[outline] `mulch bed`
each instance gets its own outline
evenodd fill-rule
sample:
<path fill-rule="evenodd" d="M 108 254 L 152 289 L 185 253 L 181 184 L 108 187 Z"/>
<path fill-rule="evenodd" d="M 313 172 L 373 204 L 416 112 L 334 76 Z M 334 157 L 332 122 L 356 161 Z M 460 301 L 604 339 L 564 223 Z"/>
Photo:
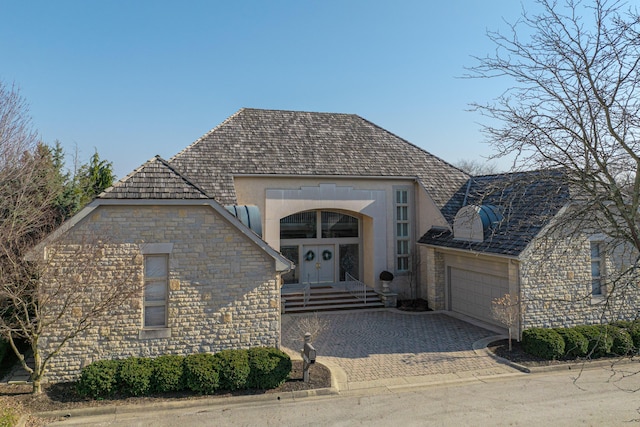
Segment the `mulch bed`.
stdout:
<path fill-rule="evenodd" d="M 488 349 L 498 356 L 527 367 L 547 366 L 571 362 L 575 362 L 575 360 L 568 361 L 552 360 L 548 360 L 537 357 L 525 352 L 522 348 L 521 342 L 512 339 L 512 350 L 509 351 L 508 339 L 491 342 L 487 347 Z"/>
<path fill-rule="evenodd" d="M 124 405 L 147 404 L 157 402 L 183 400 L 194 400 L 209 397 L 223 397 L 249 395 L 274 394 L 274 400 L 278 394 L 295 391 L 325 388 L 331 387 L 331 374 L 328 368 L 318 362 L 310 366 L 310 381 L 306 384 L 302 379 L 302 362 L 294 359 L 292 371 L 288 380 L 278 388 L 270 390 L 249 390 L 234 392 L 221 392 L 215 395 L 205 396 L 184 392 L 141 397 L 114 396 L 106 399 L 94 400 L 78 396 L 75 391 L 75 383 L 62 383 L 43 386 L 43 393 L 37 396 L 31 395 L 31 385 L 16 385 L 0 384 L 0 405 L 6 402 L 8 406 L 22 408 L 22 412 L 33 413 L 64 409 L 72 409 L 110 405 Z"/>
<path fill-rule="evenodd" d="M 432 311 L 428 306 L 427 300 L 421 299 L 411 299 L 407 300 L 399 300 L 397 304 L 397 309 L 404 311 L 419 312 Z"/>
<path fill-rule="evenodd" d="M 508 340 L 504 339 L 490 343 L 487 348 L 498 356 L 527 367 L 539 367 L 561 365 L 573 365 L 593 360 L 606 360 L 613 363 L 625 359 L 619 356 L 604 357 L 596 359 L 584 358 L 553 360 L 548 360 L 537 357 L 527 353 L 523 350 L 520 342 L 512 339 L 512 352 L 509 351 Z"/>

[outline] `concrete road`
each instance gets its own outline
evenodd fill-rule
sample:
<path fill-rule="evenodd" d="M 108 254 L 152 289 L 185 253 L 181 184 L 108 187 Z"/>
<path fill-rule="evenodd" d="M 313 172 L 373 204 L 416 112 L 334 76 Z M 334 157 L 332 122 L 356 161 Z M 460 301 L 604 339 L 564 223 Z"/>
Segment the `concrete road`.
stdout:
<path fill-rule="evenodd" d="M 528 374 L 446 385 L 359 390 L 338 396 L 308 398 L 237 403 L 230 399 L 208 406 L 163 411 L 140 408 L 139 412 L 115 414 L 107 416 L 66 420 L 55 425 L 144 426 L 349 426 L 357 425 L 383 426 L 497 426 L 565 426 L 588 425 L 597 426 L 640 425 L 640 390 L 640 375 L 634 375 L 640 368 L 637 363 L 618 367 L 615 373 L 609 368 L 597 368 L 582 372 L 568 371 Z"/>

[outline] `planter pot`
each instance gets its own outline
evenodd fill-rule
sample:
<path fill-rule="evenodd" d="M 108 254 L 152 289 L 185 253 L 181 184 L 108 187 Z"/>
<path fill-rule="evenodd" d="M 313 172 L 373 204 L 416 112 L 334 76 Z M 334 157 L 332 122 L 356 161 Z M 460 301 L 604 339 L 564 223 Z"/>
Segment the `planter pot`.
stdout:
<path fill-rule="evenodd" d="M 381 281 L 382 287 L 382 292 L 385 293 L 389 293 L 390 291 L 390 287 L 391 281 L 383 280 Z"/>

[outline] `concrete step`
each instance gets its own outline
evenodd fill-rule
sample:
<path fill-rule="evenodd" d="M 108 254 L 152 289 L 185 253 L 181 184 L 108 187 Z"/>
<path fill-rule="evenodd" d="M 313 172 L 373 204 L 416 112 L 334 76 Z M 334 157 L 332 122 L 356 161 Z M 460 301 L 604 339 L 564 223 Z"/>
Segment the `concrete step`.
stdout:
<path fill-rule="evenodd" d="M 366 303 L 342 288 L 329 286 L 315 286 L 310 288 L 310 293 L 305 303 L 304 289 L 298 288 L 290 289 L 282 291 L 282 297 L 285 303 L 285 313 L 337 310 L 358 309 L 377 308 L 384 307 L 384 303 L 380 299 L 377 293 L 371 289 L 367 289 Z"/>
<path fill-rule="evenodd" d="M 286 308 L 285 313 L 292 313 L 311 312 L 324 311 L 343 310 L 366 309 L 383 308 L 384 306 L 383 302 L 375 303 L 371 303 L 367 302 L 367 303 L 332 304 L 320 305 L 308 305 L 305 307 L 296 307 Z"/>
<path fill-rule="evenodd" d="M 315 300 L 338 299 L 359 299 L 349 293 L 339 292 L 331 292 L 333 293 L 317 294 L 309 294 L 309 300 Z M 287 301 L 291 301 L 304 300 L 305 296 L 302 294 L 291 294 L 287 295 L 282 295 L 282 298 Z M 380 297 L 374 292 L 366 295 L 367 299 L 376 299 Z"/>

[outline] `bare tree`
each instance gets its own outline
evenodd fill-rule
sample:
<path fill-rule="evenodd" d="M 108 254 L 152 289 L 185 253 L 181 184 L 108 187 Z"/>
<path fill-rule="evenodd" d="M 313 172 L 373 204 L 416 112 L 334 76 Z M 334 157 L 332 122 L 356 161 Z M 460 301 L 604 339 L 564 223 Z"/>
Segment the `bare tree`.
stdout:
<path fill-rule="evenodd" d="M 41 393 L 41 383 L 49 364 L 70 340 L 74 339 L 125 304 L 130 304 L 141 296 L 141 282 L 142 260 L 134 258 L 129 260 L 129 267 L 114 268 L 115 262 L 121 262 L 127 248 L 97 240 L 81 239 L 74 235 L 71 239 L 59 238 L 27 255 L 28 261 L 17 262 L 13 279 L 5 280 L 0 291 L 0 336 L 8 340 L 11 347 L 18 357 L 24 369 L 30 374 L 34 393 Z M 26 358 L 28 351 L 33 355 L 33 365 L 28 364 Z M 19 344 L 20 340 L 28 344 L 25 350 Z M 104 271 L 109 271 L 109 280 L 105 280 Z"/>
<path fill-rule="evenodd" d="M 513 296 L 507 293 L 502 297 L 496 298 L 492 300 L 491 314 L 493 318 L 504 325 L 508 328 L 509 344 L 509 351 L 512 351 L 512 334 L 519 321 L 521 314 L 521 310 L 524 311 L 524 306 L 520 304 L 518 296 Z"/>
<path fill-rule="evenodd" d="M 477 160 L 475 159 L 471 160 L 467 159 L 461 159 L 454 163 L 453 165 L 472 176 L 485 175 L 495 174 L 500 172 L 499 169 L 495 163 Z"/>
<path fill-rule="evenodd" d="M 540 12 L 532 15 L 524 11 L 520 20 L 510 26 L 509 33 L 487 32 L 496 49 L 494 54 L 478 58 L 477 66 L 470 68 L 469 78 L 505 78 L 511 86 L 493 102 L 473 105 L 477 111 L 491 119 L 483 131 L 497 152 L 496 157 L 515 155 L 514 170 L 561 170 L 563 182 L 571 192 L 572 205 L 550 225 L 555 235 L 573 236 L 600 233 L 606 242 L 608 252 L 621 254 L 616 276 L 609 284 L 610 289 L 637 286 L 640 248 L 640 16 L 636 10 L 617 0 L 582 1 L 578 0 L 537 0 Z"/>
<path fill-rule="evenodd" d="M 111 272 L 111 279 L 107 284 L 99 273 L 107 268 L 113 269 L 113 258 L 109 255 L 121 247 L 100 241 L 100 234 L 88 238 L 78 235 L 68 241 L 62 232 L 59 238 L 49 237 L 46 246 L 35 246 L 59 224 L 60 216 L 55 203 L 62 190 L 62 182 L 53 175 L 55 171 L 49 151 L 38 142 L 37 135 L 32 129 L 26 104 L 15 88 L 5 86 L 0 81 L 0 337 L 8 342 L 31 377 L 34 393 L 41 392 L 41 382 L 49 363 L 67 342 L 92 326 L 97 319 L 108 314 L 138 291 L 140 281 L 130 276 L 142 270 L 141 260 L 130 264 L 135 267 Z M 27 342 L 27 350 L 34 354 L 34 366 L 26 364 L 26 353 L 20 343 Z"/>

